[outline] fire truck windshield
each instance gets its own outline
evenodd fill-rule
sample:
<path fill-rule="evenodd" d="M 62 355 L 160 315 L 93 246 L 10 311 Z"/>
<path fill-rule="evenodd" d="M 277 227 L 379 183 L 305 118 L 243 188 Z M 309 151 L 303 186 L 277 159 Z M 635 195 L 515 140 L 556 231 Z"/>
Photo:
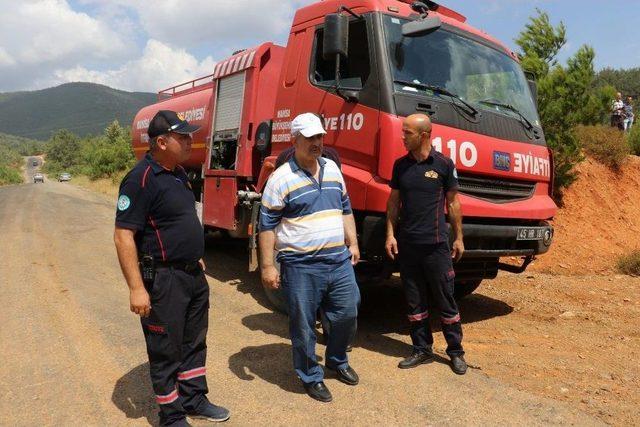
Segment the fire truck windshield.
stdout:
<path fill-rule="evenodd" d="M 399 92 L 440 96 L 437 92 L 420 89 L 426 86 L 443 88 L 480 110 L 490 110 L 512 117 L 514 109 L 530 123 L 540 127 L 539 119 L 526 78 L 518 63 L 506 54 L 486 45 L 443 28 L 429 34 L 417 37 L 402 37 L 402 24 L 409 21 L 390 16 L 384 16 L 384 23 L 388 50 L 394 81 L 394 91 Z M 414 84 L 402 84 L 407 81 Z"/>

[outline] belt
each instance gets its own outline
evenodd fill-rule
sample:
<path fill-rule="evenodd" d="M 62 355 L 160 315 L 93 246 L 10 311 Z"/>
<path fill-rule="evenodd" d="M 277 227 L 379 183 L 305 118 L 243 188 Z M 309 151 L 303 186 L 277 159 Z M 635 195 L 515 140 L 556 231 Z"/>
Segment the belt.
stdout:
<path fill-rule="evenodd" d="M 200 264 L 198 261 L 190 262 L 172 262 L 156 261 L 155 264 L 156 268 L 171 268 L 183 271 L 189 273 L 200 272 L 202 269 Z"/>

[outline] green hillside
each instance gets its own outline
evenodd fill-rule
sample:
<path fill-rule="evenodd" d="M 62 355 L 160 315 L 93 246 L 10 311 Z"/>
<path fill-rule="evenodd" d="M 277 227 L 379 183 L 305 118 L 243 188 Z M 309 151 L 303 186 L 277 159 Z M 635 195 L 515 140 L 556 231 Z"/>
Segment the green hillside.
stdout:
<path fill-rule="evenodd" d="M 156 101 L 156 95 L 152 93 L 119 91 L 102 85 L 90 83 L 69 83 L 52 88 L 28 92 L 0 93 L 0 132 L 32 139 L 48 140 L 54 132 L 60 129 L 66 129 L 80 136 L 100 134 L 113 120 L 117 120 L 125 127 L 130 125 L 136 112 L 142 107 Z"/>
<path fill-rule="evenodd" d="M 42 141 L 35 140 L 17 136 L 5 134 L 0 132 L 0 147 L 5 147 L 17 153 L 22 156 L 37 155 L 43 153 L 45 143 Z"/>

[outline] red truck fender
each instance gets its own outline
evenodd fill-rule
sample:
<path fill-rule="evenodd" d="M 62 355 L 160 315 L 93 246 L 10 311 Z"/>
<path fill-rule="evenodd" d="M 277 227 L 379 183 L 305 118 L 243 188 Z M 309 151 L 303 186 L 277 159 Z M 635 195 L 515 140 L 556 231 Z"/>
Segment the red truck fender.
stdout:
<path fill-rule="evenodd" d="M 261 168 L 256 186 L 256 192 L 262 193 L 268 179 L 275 169 L 276 156 L 268 156 L 264 161 Z"/>
<path fill-rule="evenodd" d="M 249 259 L 249 272 L 256 272 L 259 266 L 258 257 L 258 244 L 257 239 L 259 231 L 258 229 L 259 217 L 258 219 L 261 202 L 259 200 L 255 200 L 252 205 L 251 218 L 248 228 L 249 242 L 249 250 L 250 254 Z M 264 161 L 261 168 L 256 186 L 256 191 L 262 193 L 268 179 L 275 169 L 276 156 L 269 156 Z"/>

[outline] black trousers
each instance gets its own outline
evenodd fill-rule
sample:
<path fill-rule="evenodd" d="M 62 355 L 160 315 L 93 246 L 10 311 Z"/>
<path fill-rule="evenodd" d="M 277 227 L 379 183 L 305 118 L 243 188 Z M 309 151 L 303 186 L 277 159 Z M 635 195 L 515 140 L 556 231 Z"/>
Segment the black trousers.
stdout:
<path fill-rule="evenodd" d="M 611 125 L 612 127 L 616 127 L 620 130 L 624 130 L 624 116 L 620 115 L 612 115 L 611 118 Z"/>
<path fill-rule="evenodd" d="M 160 422 L 164 425 L 183 418 L 187 412 L 194 412 L 205 397 L 208 392 L 206 380 L 206 338 L 208 327 L 209 287 L 203 271 L 199 269 L 189 273 L 173 268 L 157 268 L 154 283 L 148 287 L 152 309 L 149 317 L 141 319 L 149 359 L 151 379 L 157 402 L 160 408 Z"/>
<path fill-rule="evenodd" d="M 415 352 L 432 352 L 433 338 L 429 318 L 429 305 L 434 306 L 440 313 L 440 319 L 442 330 L 448 346 L 446 351 L 449 356 L 465 354 L 462 347 L 462 330 L 459 311 L 453 295 L 455 274 L 453 269 L 450 250 L 448 242 L 432 245 L 414 245 L 400 242 L 399 248 L 400 273 L 408 308 L 408 316 L 410 323 L 410 332 Z"/>

